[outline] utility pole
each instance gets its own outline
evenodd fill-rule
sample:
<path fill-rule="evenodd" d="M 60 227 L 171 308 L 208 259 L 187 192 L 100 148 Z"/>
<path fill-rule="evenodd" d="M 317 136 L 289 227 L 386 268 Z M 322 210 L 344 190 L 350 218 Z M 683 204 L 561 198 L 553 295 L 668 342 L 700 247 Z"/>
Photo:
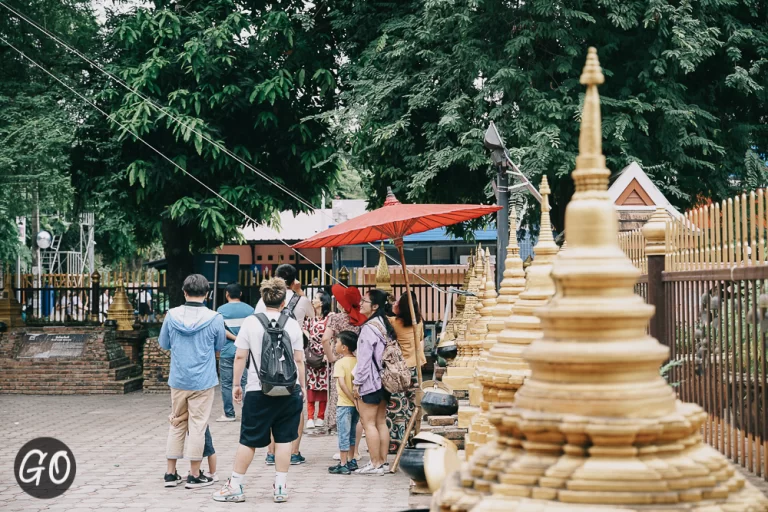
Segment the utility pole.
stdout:
<path fill-rule="evenodd" d="M 491 122 L 484 136 L 485 147 L 492 150 L 491 158 L 497 170 L 497 174 L 495 186 L 497 205 L 503 207 L 497 212 L 496 225 L 497 234 L 495 274 L 497 291 L 503 278 L 504 264 L 506 257 L 506 248 L 508 244 L 509 226 L 509 182 L 507 170 L 506 150 L 502 139 L 493 122 Z"/>
<path fill-rule="evenodd" d="M 496 289 L 498 290 L 503 277 L 509 233 L 509 191 L 508 187 L 509 179 L 504 165 L 497 165 L 497 205 L 502 206 L 502 209 L 498 210 L 496 222 L 497 228 L 496 257 L 495 269 L 496 277 Z"/>
<path fill-rule="evenodd" d="M 326 250 L 324 246 L 321 250 L 321 266 L 322 268 L 320 278 L 320 282 L 322 286 L 326 286 Z M 321 224 L 321 232 L 327 228 L 325 221 L 324 211 L 326 206 L 326 198 L 324 190 L 322 193 L 321 216 L 320 214 Z"/>
<path fill-rule="evenodd" d="M 491 151 L 491 159 L 498 171 L 497 180 L 494 184 L 496 190 L 497 204 L 503 207 L 497 214 L 497 243 L 496 266 L 496 285 L 498 289 L 503 278 L 504 264 L 506 257 L 506 247 L 508 242 L 509 226 L 509 195 L 511 191 L 521 188 L 527 188 L 532 195 L 541 203 L 542 198 L 539 192 L 511 159 L 502 139 L 493 121 L 491 121 L 484 137 L 484 146 Z M 521 182 L 510 187 L 508 177 L 510 173 L 518 177 Z"/>

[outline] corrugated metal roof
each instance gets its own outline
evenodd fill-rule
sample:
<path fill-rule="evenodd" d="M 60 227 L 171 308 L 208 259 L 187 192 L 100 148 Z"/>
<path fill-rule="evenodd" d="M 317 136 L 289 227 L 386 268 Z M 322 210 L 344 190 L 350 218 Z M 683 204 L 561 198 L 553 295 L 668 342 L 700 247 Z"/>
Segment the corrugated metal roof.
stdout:
<path fill-rule="evenodd" d="M 252 242 L 256 241 L 289 240 L 304 240 L 330 227 L 325 223 L 332 222 L 332 210 L 327 208 L 323 210 L 318 209 L 311 213 L 300 213 L 294 216 L 292 212 L 287 211 L 280 214 L 279 219 L 279 225 L 274 228 L 262 225 L 256 226 L 249 226 L 239 229 L 246 241 Z"/>
<path fill-rule="evenodd" d="M 273 228 L 265 226 L 246 227 L 239 229 L 247 242 L 284 240 L 289 241 L 304 240 L 332 226 L 358 216 L 366 212 L 367 202 L 363 200 L 333 200 L 332 207 L 322 210 L 318 209 L 310 213 L 300 213 L 296 215 L 289 211 L 281 212 L 279 219 L 279 226 Z M 404 241 L 414 243 L 420 243 L 454 241 L 463 241 L 447 234 L 445 227 L 407 236 Z M 488 242 L 496 240 L 496 230 L 494 226 L 489 228 L 473 231 L 476 242 Z"/>
<path fill-rule="evenodd" d="M 414 242 L 412 243 L 427 242 L 454 241 L 464 241 L 461 239 L 448 234 L 446 228 L 438 228 L 424 232 L 406 236 L 404 239 L 405 242 Z M 477 242 L 490 241 L 495 241 L 497 237 L 495 226 L 494 228 L 483 229 L 474 231 L 474 237 Z"/>

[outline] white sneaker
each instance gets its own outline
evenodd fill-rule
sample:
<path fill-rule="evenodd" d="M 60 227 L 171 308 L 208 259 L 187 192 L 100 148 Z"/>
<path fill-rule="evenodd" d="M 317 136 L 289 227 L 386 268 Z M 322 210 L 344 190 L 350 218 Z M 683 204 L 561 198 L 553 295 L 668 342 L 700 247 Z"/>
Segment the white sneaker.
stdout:
<path fill-rule="evenodd" d="M 223 415 L 217 419 L 216 422 L 234 422 L 236 421 L 236 417 L 229 417 L 225 415 Z"/>
<path fill-rule="evenodd" d="M 273 495 L 273 501 L 276 503 L 281 503 L 287 501 L 287 488 L 283 486 L 276 487 L 273 485 L 274 494 Z"/>
<path fill-rule="evenodd" d="M 310 419 L 306 422 L 305 427 L 308 429 L 312 429 L 316 427 L 315 422 L 311 419 Z M 319 424 L 320 420 L 318 420 L 318 422 Z"/>
<path fill-rule="evenodd" d="M 340 453 L 335 453 L 332 457 L 333 460 L 340 460 Z"/>
<path fill-rule="evenodd" d="M 231 485 L 231 480 L 228 479 L 227 483 L 218 491 L 213 494 L 212 497 L 214 501 L 225 502 L 241 502 L 245 501 L 245 496 L 242 487 L 236 488 Z"/>
<path fill-rule="evenodd" d="M 321 428 L 325 426 L 324 420 L 322 419 L 317 419 L 316 423 L 315 421 L 315 426 L 319 428 Z"/>
<path fill-rule="evenodd" d="M 209 471 L 205 471 L 204 474 L 207 478 L 209 478 L 213 480 L 213 482 L 218 482 L 219 480 L 217 473 L 210 473 Z"/>
<path fill-rule="evenodd" d="M 355 473 L 355 474 L 360 475 L 364 475 L 369 473 L 375 469 L 371 462 L 369 462 L 364 466 L 359 468 Z"/>

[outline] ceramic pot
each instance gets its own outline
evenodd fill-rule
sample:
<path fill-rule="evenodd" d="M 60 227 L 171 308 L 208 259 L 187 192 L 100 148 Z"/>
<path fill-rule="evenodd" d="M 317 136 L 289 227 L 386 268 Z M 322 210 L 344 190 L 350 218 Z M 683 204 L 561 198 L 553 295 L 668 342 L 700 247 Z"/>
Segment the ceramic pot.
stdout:
<path fill-rule="evenodd" d="M 458 347 L 455 343 L 451 343 L 443 346 L 438 346 L 436 350 L 438 356 L 442 357 L 447 361 L 452 360 L 456 358 L 457 354 Z"/>
<path fill-rule="evenodd" d="M 426 485 L 426 477 L 424 469 L 424 456 L 427 449 L 423 448 L 405 448 L 402 455 L 399 466 L 407 476 L 408 475 L 414 482 Z"/>
<path fill-rule="evenodd" d="M 442 389 L 436 385 L 430 388 L 424 387 L 424 395 L 421 401 L 421 406 L 428 416 L 449 416 L 457 413 L 458 409 L 458 399 L 448 390 Z"/>

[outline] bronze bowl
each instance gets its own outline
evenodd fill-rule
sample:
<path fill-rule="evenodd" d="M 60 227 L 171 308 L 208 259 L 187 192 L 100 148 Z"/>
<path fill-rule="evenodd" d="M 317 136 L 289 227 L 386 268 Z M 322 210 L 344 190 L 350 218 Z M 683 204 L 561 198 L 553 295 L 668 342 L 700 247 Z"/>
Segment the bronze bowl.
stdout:
<path fill-rule="evenodd" d="M 450 388 L 444 384 L 436 381 L 427 381 L 422 384 L 422 389 L 424 393 L 420 404 L 425 413 L 429 416 L 449 416 L 457 413 L 459 404 L 457 399 Z"/>
<path fill-rule="evenodd" d="M 438 346 L 436 350 L 437 355 L 447 360 L 452 360 L 456 358 L 457 354 L 458 347 L 455 343 L 452 343 L 441 346 Z"/>
<path fill-rule="evenodd" d="M 399 466 L 407 476 L 416 483 L 425 486 L 427 485 L 424 464 L 424 457 L 425 451 L 430 448 L 409 448 L 404 449 Z"/>

